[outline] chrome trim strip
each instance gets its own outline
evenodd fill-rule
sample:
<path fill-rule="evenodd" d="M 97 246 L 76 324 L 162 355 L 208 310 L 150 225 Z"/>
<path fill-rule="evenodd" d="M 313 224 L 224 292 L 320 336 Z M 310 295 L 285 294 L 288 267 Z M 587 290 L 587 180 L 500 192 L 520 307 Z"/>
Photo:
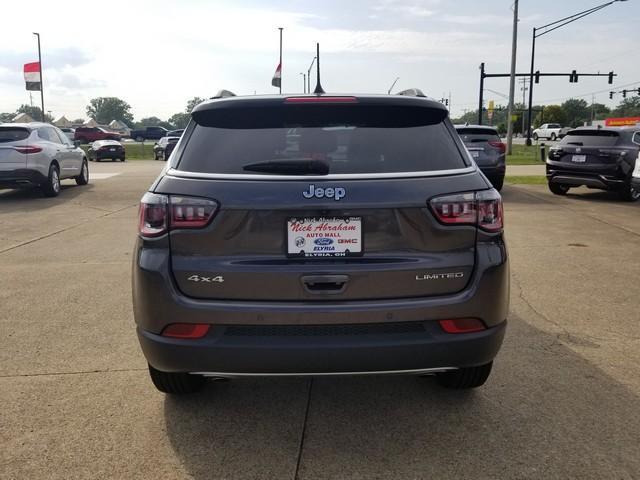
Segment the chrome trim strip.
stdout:
<path fill-rule="evenodd" d="M 170 168 L 166 171 L 166 175 L 181 178 L 208 179 L 231 180 L 270 180 L 311 181 L 326 180 L 330 181 L 337 180 L 382 179 L 432 177 L 450 175 L 457 175 L 475 172 L 478 169 L 474 162 L 472 166 L 456 169 L 415 172 L 373 173 L 351 174 L 309 175 L 271 175 L 249 174 L 224 174 L 197 172 L 179 171 L 174 168 Z"/>
<path fill-rule="evenodd" d="M 449 371 L 459 369 L 456 367 L 439 367 L 437 368 L 415 369 L 403 370 L 381 371 L 342 372 L 325 372 L 303 373 L 241 373 L 219 372 L 188 372 L 194 375 L 201 375 L 206 377 L 223 378 L 258 377 L 298 377 L 321 376 L 339 376 L 374 375 L 421 375 Z"/>

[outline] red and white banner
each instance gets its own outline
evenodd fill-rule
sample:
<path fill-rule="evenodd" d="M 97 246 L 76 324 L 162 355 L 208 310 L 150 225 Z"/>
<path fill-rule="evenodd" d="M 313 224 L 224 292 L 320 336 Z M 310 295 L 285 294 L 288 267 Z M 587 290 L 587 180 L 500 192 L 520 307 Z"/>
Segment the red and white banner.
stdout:
<path fill-rule="evenodd" d="M 276 69 L 274 75 L 272 79 L 272 86 L 276 87 L 280 87 L 281 85 L 281 64 L 279 64 Z"/>
<path fill-rule="evenodd" d="M 24 64 L 24 77 L 26 85 L 26 90 L 31 91 L 41 91 L 41 71 L 39 62 L 30 63 Z"/>

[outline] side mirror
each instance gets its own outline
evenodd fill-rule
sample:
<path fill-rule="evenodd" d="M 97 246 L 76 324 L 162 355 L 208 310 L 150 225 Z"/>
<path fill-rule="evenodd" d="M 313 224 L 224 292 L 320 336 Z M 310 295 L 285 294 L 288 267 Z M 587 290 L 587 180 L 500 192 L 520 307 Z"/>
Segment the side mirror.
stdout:
<path fill-rule="evenodd" d="M 82 142 L 78 140 L 74 140 L 74 142 L 73 142 L 75 147 L 78 148 L 76 147 L 80 147 L 81 143 Z"/>

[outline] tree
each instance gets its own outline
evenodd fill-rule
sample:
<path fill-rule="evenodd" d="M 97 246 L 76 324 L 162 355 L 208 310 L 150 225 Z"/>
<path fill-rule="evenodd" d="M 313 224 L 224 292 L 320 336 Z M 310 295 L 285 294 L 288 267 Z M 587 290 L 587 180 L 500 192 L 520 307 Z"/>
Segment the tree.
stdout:
<path fill-rule="evenodd" d="M 190 114 L 186 113 L 176 113 L 169 118 L 168 121 L 171 124 L 177 129 L 182 129 L 186 127 L 190 119 Z"/>
<path fill-rule="evenodd" d="M 88 116 L 93 118 L 100 124 L 107 124 L 114 120 L 118 120 L 130 126 L 133 124 L 133 116 L 130 111 L 131 107 L 128 103 L 116 97 L 99 97 L 91 100 L 89 105 L 86 108 L 86 112 Z"/>
<path fill-rule="evenodd" d="M 557 105 L 546 105 L 536 116 L 534 122 L 534 126 L 537 127 L 544 123 L 557 123 L 565 126 L 566 121 L 566 117 L 565 112 L 561 106 Z"/>
<path fill-rule="evenodd" d="M 589 107 L 592 113 L 595 120 L 601 120 L 607 118 L 610 114 L 610 109 L 606 105 L 599 103 L 594 103 Z"/>
<path fill-rule="evenodd" d="M 187 102 L 187 104 L 185 112 L 186 113 L 190 114 L 194 107 L 200 103 L 204 101 L 204 99 L 200 97 L 193 97 L 192 99 Z"/>
<path fill-rule="evenodd" d="M 565 113 L 567 126 L 574 127 L 581 126 L 585 121 L 589 121 L 591 117 L 591 113 L 587 103 L 584 99 L 573 99 L 573 98 L 565 101 L 561 106 Z"/>
<path fill-rule="evenodd" d="M 135 123 L 135 128 L 141 128 L 149 126 L 160 126 L 169 129 L 173 129 L 173 125 L 169 122 L 162 121 L 160 118 L 153 116 L 149 117 L 146 117 Z"/>
<path fill-rule="evenodd" d="M 15 112 L 14 116 L 20 113 L 25 113 L 32 117 L 34 121 L 42 121 L 42 111 L 40 107 L 28 105 L 23 103 Z M 50 115 L 46 113 L 45 118 L 45 122 L 52 122 L 54 118 Z"/>
<path fill-rule="evenodd" d="M 629 98 L 623 99 L 615 109 L 611 112 L 612 116 L 619 117 L 631 117 L 640 116 L 640 96 L 635 96 Z"/>

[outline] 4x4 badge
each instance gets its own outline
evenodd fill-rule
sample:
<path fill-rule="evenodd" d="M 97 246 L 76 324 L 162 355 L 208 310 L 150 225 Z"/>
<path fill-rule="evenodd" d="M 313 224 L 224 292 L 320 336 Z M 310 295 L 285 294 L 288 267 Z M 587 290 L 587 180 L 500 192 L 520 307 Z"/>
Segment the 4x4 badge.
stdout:
<path fill-rule="evenodd" d="M 317 187 L 313 184 L 310 184 L 308 191 L 303 191 L 302 193 L 304 197 L 309 199 L 314 197 L 317 198 L 332 198 L 336 201 L 338 201 L 346 195 L 346 190 L 341 187 L 326 187 L 328 188 Z"/>

